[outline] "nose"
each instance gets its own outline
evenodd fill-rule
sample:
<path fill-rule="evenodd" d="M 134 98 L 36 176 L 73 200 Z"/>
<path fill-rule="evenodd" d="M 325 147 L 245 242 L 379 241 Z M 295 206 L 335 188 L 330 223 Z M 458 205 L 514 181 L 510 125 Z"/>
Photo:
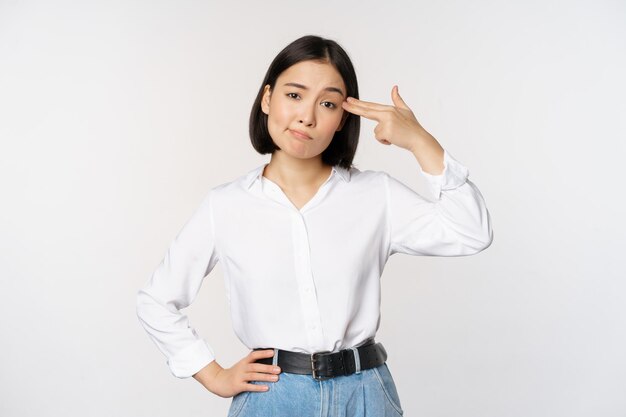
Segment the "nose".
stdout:
<path fill-rule="evenodd" d="M 299 122 L 309 127 L 314 126 L 315 122 L 315 112 L 314 103 L 308 104 L 303 103 L 299 117 L 300 117 Z"/>

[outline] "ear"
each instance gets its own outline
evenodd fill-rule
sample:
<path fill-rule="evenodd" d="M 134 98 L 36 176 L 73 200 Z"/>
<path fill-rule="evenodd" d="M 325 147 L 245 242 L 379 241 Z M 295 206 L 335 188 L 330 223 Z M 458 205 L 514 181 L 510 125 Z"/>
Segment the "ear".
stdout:
<path fill-rule="evenodd" d="M 270 101 L 271 95 L 271 91 L 270 86 L 269 84 L 264 87 L 264 89 L 261 101 L 261 108 L 263 112 L 267 115 L 269 114 Z"/>
<path fill-rule="evenodd" d="M 349 116 L 349 112 L 345 110 L 344 111 L 341 121 L 338 128 L 337 127 L 336 131 L 340 131 L 343 127 L 348 116 Z"/>

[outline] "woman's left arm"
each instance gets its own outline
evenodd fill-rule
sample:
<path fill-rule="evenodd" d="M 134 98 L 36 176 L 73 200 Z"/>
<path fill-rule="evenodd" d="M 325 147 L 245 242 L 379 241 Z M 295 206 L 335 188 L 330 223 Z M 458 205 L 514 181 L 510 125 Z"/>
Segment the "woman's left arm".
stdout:
<path fill-rule="evenodd" d="M 444 150 L 435 138 L 422 127 L 411 110 L 400 96 L 398 90 L 398 86 L 393 86 L 391 94 L 394 105 L 386 105 L 364 101 L 349 97 L 343 102 L 342 107 L 347 111 L 378 122 L 378 124 L 374 130 L 375 138 L 380 142 L 386 145 L 392 144 L 411 151 L 418 161 L 423 171 L 433 175 L 438 175 L 442 173 L 444 168 Z"/>
<path fill-rule="evenodd" d="M 493 237 L 490 216 L 483 198 L 476 185 L 467 179 L 469 173 L 467 168 L 454 159 L 419 123 L 410 109 L 399 95 L 396 85 L 391 94 L 394 105 L 390 106 L 349 98 L 343 105 L 344 110 L 379 122 L 374 131 L 376 139 L 386 145 L 394 144 L 412 152 L 419 164 L 422 171 L 432 188 L 436 198 L 435 202 L 429 201 L 413 190 L 391 176 L 386 175 L 390 234 L 389 255 L 400 252 L 412 255 L 453 256 L 471 255 L 483 250 L 491 244 Z"/>

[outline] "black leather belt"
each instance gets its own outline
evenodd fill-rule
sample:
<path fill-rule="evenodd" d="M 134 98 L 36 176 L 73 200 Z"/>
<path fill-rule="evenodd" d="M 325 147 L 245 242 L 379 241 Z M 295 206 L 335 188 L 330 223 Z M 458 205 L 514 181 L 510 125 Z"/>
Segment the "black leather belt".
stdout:
<path fill-rule="evenodd" d="M 315 380 L 322 380 L 344 375 L 349 375 L 361 370 L 373 368 L 382 365 L 387 360 L 387 353 L 382 344 L 372 340 L 356 348 L 358 355 L 351 348 L 332 353 L 327 351 L 318 352 L 311 354 L 274 349 L 277 353 L 277 364 L 283 372 L 299 374 L 307 374 L 312 375 Z M 274 357 L 258 359 L 254 362 L 270 365 L 274 363 Z M 267 350 L 273 348 L 257 348 L 253 350 Z"/>

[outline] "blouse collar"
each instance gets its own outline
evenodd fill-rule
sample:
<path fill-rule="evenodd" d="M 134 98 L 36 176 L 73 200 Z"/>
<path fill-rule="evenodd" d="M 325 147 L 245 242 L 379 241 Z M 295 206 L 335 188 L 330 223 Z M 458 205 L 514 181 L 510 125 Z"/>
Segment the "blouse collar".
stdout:
<path fill-rule="evenodd" d="M 262 173 L 267 163 L 254 169 L 248 173 L 245 179 L 245 184 L 246 188 L 250 188 L 256 181 L 261 179 Z M 349 182 L 351 177 L 350 170 L 344 168 L 338 165 L 332 166 L 331 176 L 338 175 L 345 183 Z"/>

